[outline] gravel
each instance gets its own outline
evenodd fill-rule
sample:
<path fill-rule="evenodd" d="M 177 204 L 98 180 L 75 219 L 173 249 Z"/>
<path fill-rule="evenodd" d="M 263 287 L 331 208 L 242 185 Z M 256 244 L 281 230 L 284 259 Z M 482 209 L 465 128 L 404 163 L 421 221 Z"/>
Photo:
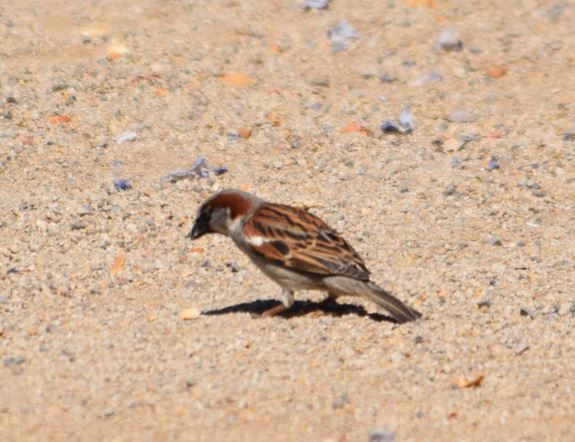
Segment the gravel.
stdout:
<path fill-rule="evenodd" d="M 104 2 L 54 2 L 3 1 L 0 13 L 1 62 L 0 105 L 0 440 L 260 440 L 366 441 L 371 435 L 399 440 L 468 440 L 471 434 L 485 440 L 574 440 L 575 343 L 573 331 L 575 293 L 573 228 L 575 159 L 572 138 L 574 77 L 565 62 L 572 59 L 574 9 L 535 2 L 375 2 L 330 2 L 329 9 L 304 12 L 302 2 Z M 399 326 L 387 321 L 374 306 L 359 299 L 342 298 L 338 307 L 319 306 L 325 295 L 313 292 L 297 293 L 293 312 L 276 318 L 259 318 L 260 313 L 279 304 L 281 290 L 263 276 L 226 238 L 207 236 L 193 243 L 186 237 L 199 204 L 215 191 L 233 186 L 279 202 L 301 204 L 339 230 L 363 257 L 375 281 L 422 312 L 422 321 Z M 379 126 L 389 115 L 398 120 L 407 102 L 418 126 L 408 134 L 382 136 Z M 449 50 L 431 48 L 445 25 L 459 30 Z M 340 41 L 326 38 L 326 31 L 345 20 L 352 29 Z M 118 192 L 112 183 L 128 179 L 133 188 Z M 490 157 L 497 156 L 501 168 L 486 172 Z M 163 179 L 173 171 L 185 171 L 185 178 Z"/>

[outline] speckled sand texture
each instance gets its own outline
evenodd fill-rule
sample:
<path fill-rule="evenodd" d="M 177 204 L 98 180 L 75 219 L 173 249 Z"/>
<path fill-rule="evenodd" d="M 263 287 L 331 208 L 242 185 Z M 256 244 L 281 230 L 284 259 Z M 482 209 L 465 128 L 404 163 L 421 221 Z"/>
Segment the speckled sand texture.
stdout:
<path fill-rule="evenodd" d="M 190 441 L 368 441 L 424 441 L 431 440 L 564 441 L 575 440 L 575 3 L 569 1 L 332 0 L 329 9 L 305 11 L 298 0 L 0 1 L 0 441 Z M 258 272 L 227 238 L 211 236 L 193 243 L 185 238 L 199 203 L 218 189 L 241 188 L 273 201 L 305 205 L 340 231 L 363 256 L 376 281 L 425 314 L 423 321 L 399 326 L 384 319 L 370 303 L 342 298 L 342 308 L 321 309 L 321 293 L 299 293 L 293 313 L 265 320 L 256 316 L 280 300 L 280 289 Z M 179 182 L 166 176 L 191 168 L 201 155 L 206 159 Z M 386 120 L 400 133 L 382 133 L 380 126 Z"/>

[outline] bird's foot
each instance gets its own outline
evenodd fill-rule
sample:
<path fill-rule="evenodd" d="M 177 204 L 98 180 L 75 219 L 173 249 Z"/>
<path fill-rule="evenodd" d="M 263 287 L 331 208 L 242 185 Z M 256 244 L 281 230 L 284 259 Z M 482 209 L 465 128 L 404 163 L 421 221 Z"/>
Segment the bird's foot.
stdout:
<path fill-rule="evenodd" d="M 337 303 L 336 299 L 338 298 L 336 296 L 328 295 L 326 298 L 321 301 L 319 305 L 320 305 L 321 308 L 329 307 L 333 307 L 339 304 Z"/>
<path fill-rule="evenodd" d="M 287 308 L 284 304 L 280 304 L 276 306 L 266 310 L 262 313 L 260 317 L 263 318 L 268 318 L 276 316 L 282 313 L 287 310 Z"/>

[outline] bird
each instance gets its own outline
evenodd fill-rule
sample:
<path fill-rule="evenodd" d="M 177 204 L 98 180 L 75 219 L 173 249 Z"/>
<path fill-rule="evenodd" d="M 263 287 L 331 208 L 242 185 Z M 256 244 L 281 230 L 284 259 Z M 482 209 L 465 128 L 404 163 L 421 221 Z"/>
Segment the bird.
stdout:
<path fill-rule="evenodd" d="M 187 237 L 196 240 L 208 234 L 220 234 L 231 238 L 237 247 L 267 276 L 282 288 L 282 304 L 265 311 L 262 316 L 275 316 L 294 306 L 294 292 L 305 290 L 318 290 L 327 292 L 326 302 L 333 302 L 340 296 L 359 296 L 369 300 L 382 307 L 397 324 L 418 320 L 423 315 L 371 281 L 369 272 L 363 260 L 347 241 L 324 221 L 306 210 L 287 205 L 269 202 L 241 190 L 227 189 L 213 194 L 200 205 L 192 228 Z"/>

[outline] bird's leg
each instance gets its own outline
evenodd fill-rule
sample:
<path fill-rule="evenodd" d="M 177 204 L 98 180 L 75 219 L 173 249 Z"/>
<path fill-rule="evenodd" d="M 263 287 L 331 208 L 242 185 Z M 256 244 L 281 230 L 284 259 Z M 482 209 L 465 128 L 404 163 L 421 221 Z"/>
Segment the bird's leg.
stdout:
<path fill-rule="evenodd" d="M 336 304 L 337 294 L 333 293 L 334 292 L 329 291 L 326 297 L 321 303 L 322 306 L 327 306 L 331 305 Z"/>
<path fill-rule="evenodd" d="M 272 317 L 277 315 L 283 312 L 292 307 L 295 301 L 294 299 L 293 292 L 283 288 L 282 295 L 282 304 L 274 307 L 267 310 L 262 313 L 262 317 Z"/>

